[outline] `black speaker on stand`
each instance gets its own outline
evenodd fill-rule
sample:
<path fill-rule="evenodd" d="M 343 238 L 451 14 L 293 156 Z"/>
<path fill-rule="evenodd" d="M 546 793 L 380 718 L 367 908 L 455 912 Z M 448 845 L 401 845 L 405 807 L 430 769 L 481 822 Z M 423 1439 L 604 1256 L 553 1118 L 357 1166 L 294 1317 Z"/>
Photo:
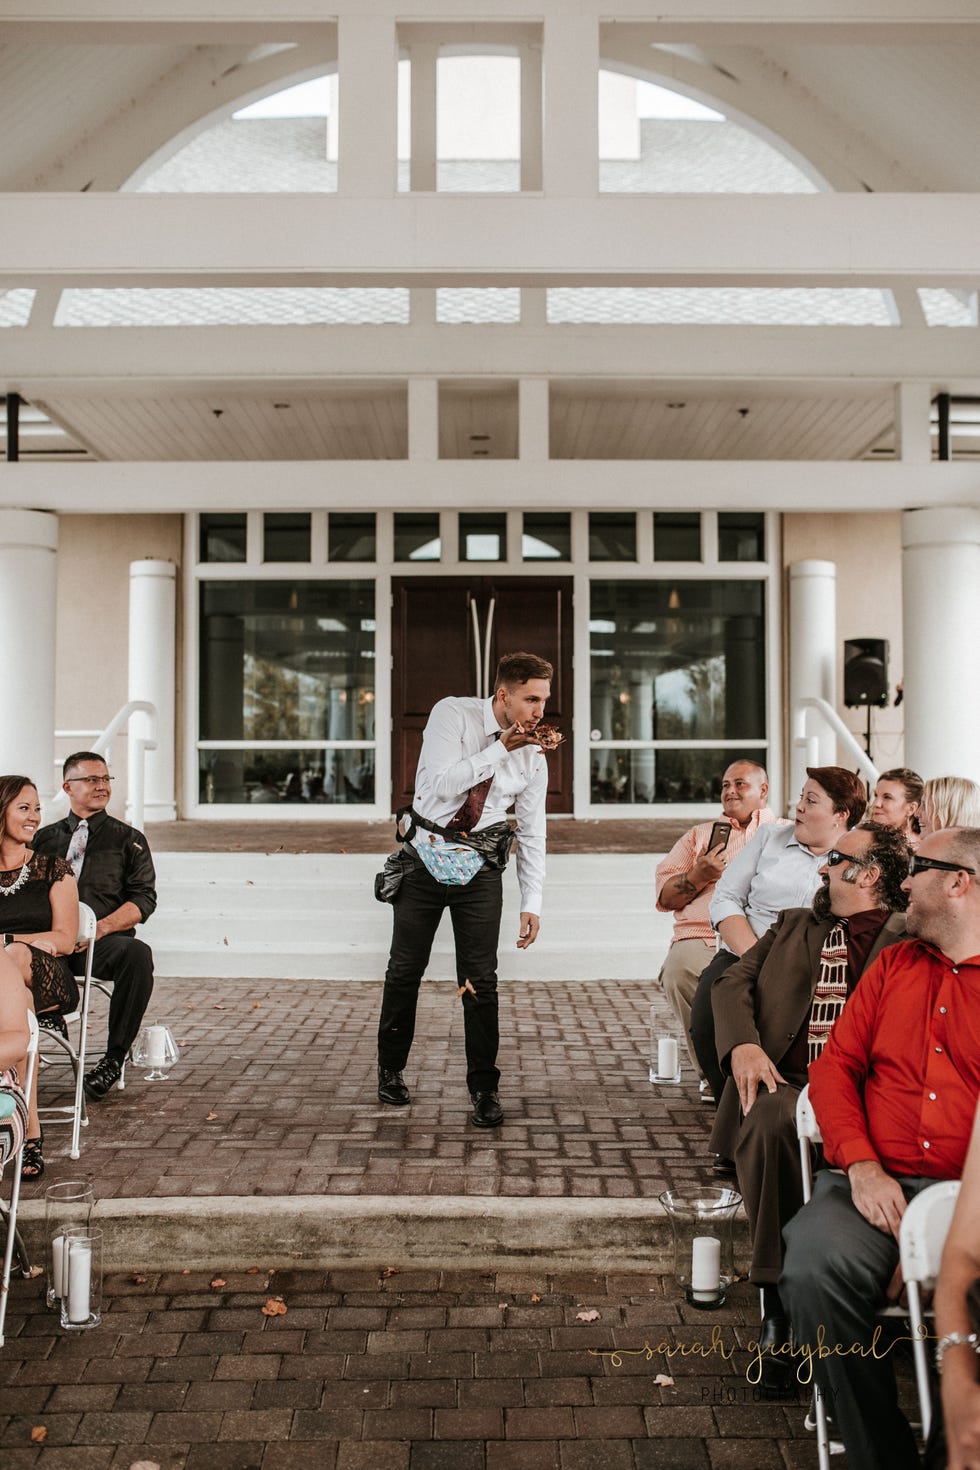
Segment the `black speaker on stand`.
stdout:
<path fill-rule="evenodd" d="M 888 660 L 888 640 L 875 638 L 847 639 L 844 644 L 844 704 L 850 708 L 867 708 L 866 749 L 870 759 L 871 753 L 871 712 L 873 707 L 887 707 L 889 699 Z"/>

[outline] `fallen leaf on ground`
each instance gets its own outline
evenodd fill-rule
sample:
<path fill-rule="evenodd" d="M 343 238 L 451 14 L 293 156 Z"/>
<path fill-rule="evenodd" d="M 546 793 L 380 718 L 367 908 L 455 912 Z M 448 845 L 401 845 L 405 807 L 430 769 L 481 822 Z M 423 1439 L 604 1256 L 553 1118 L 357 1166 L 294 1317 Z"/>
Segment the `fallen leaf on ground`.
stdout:
<path fill-rule="evenodd" d="M 245 880 L 246 884 L 246 886 L 254 886 L 254 880 Z"/>
<path fill-rule="evenodd" d="M 502 1302 L 498 1304 L 498 1310 L 505 1311 L 508 1309 L 508 1303 Z"/>
<path fill-rule="evenodd" d="M 576 1313 L 576 1320 L 587 1322 L 591 1322 L 600 1320 L 600 1313 L 594 1309 L 588 1309 Z"/>
<path fill-rule="evenodd" d="M 382 1279 L 388 1279 L 399 1271 L 397 1267 L 387 1266 L 382 1272 Z"/>
<path fill-rule="evenodd" d="M 251 1008 L 256 1009 L 260 1008 L 261 1003 L 258 1001 L 254 1001 Z"/>
<path fill-rule="evenodd" d="M 44 1274 L 44 1268 L 40 1266 L 32 1266 L 28 1273 L 28 1278 L 33 1279 Z"/>
<path fill-rule="evenodd" d="M 530 1299 L 532 1303 L 539 1303 L 542 1299 L 540 1295 L 536 1293 L 532 1293 Z"/>
<path fill-rule="evenodd" d="M 212 1008 L 216 1010 L 222 1011 L 228 1007 L 219 1004 L 215 1004 Z"/>
<path fill-rule="evenodd" d="M 190 1268 L 183 1268 L 181 1274 L 183 1275 L 187 1275 L 191 1274 Z"/>
<path fill-rule="evenodd" d="M 42 1444 L 46 1441 L 48 1432 L 46 1427 L 42 1426 L 36 1426 L 31 1429 L 30 1438 L 31 1442 L 35 1444 Z"/>
<path fill-rule="evenodd" d="M 225 1279 L 217 1276 L 211 1280 L 210 1284 L 211 1288 L 217 1289 L 226 1286 L 227 1283 Z"/>
<path fill-rule="evenodd" d="M 229 945 L 229 941 L 226 935 L 223 939 L 223 943 L 226 947 L 227 946 Z"/>
<path fill-rule="evenodd" d="M 263 1315 L 270 1317 L 284 1315 L 287 1313 L 288 1309 L 282 1297 L 277 1296 L 268 1298 L 261 1310 Z"/>
<path fill-rule="evenodd" d="M 217 1119 L 219 1115 L 215 1112 L 209 1112 L 206 1116 L 206 1121 L 213 1121 Z"/>
<path fill-rule="evenodd" d="M 133 1283 L 138 1284 L 144 1284 L 148 1279 L 146 1275 L 137 1273 L 132 1276 Z"/>
<path fill-rule="evenodd" d="M 252 1267 L 247 1269 L 247 1274 L 258 1274 L 259 1268 L 257 1267 Z"/>
<path fill-rule="evenodd" d="M 674 1386 L 675 1380 L 671 1376 L 664 1374 L 657 1374 L 654 1380 L 655 1385 L 660 1386 Z"/>

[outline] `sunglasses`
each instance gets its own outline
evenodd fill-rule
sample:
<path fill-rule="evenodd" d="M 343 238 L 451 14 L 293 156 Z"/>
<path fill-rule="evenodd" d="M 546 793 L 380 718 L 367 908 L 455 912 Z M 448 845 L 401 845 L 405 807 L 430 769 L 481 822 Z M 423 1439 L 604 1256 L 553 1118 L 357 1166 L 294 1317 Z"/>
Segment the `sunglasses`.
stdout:
<path fill-rule="evenodd" d="M 976 877 L 976 870 L 963 864 L 928 858 L 914 853 L 909 857 L 908 874 L 910 878 L 925 870 L 932 869 L 954 872 L 962 871 Z"/>
<path fill-rule="evenodd" d="M 828 867 L 834 867 L 843 863 L 850 863 L 862 867 L 867 865 L 867 859 L 832 848 L 824 855 L 823 864 Z"/>

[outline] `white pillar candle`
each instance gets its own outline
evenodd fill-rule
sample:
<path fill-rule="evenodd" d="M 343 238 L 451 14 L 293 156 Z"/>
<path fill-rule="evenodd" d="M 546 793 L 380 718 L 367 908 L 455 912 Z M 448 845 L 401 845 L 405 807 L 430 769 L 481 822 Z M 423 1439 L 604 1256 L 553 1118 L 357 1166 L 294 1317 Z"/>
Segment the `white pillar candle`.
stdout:
<path fill-rule="evenodd" d="M 66 1290 L 64 1273 L 65 1265 L 65 1240 L 63 1235 L 59 1234 L 52 1240 L 52 1254 L 53 1264 L 51 1288 L 55 1296 L 59 1298 L 64 1296 Z"/>
<path fill-rule="evenodd" d="M 148 1028 L 147 1043 L 147 1063 L 152 1067 L 160 1067 L 166 1063 L 166 1029 L 161 1026 L 152 1026 Z"/>
<path fill-rule="evenodd" d="M 67 1293 L 68 1301 L 68 1320 L 73 1323 L 86 1323 L 90 1315 L 91 1277 L 91 1246 L 89 1242 L 80 1238 L 69 1237 L 67 1245 L 68 1271 Z"/>
<path fill-rule="evenodd" d="M 674 1077 L 678 1070 L 678 1048 L 677 1041 L 671 1037 L 665 1037 L 658 1040 L 658 1072 L 661 1077 Z"/>
<path fill-rule="evenodd" d="M 691 1280 L 691 1294 L 696 1300 L 710 1301 L 716 1297 L 720 1288 L 720 1267 L 721 1245 L 720 1240 L 711 1236 L 697 1236 L 693 1240 Z"/>

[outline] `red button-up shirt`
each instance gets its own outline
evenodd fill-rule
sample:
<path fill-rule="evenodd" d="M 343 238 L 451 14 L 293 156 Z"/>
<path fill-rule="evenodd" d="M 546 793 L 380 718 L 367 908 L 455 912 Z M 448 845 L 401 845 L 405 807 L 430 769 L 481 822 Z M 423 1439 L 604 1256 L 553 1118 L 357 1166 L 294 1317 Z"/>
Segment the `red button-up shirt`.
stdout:
<path fill-rule="evenodd" d="M 843 1168 L 862 1160 L 877 1160 L 889 1174 L 953 1179 L 961 1176 L 980 1089 L 980 955 L 955 964 L 932 945 L 913 938 L 887 948 L 865 973 L 836 1023 L 821 1056 L 809 1067 L 810 1093 L 830 1164 Z"/>

